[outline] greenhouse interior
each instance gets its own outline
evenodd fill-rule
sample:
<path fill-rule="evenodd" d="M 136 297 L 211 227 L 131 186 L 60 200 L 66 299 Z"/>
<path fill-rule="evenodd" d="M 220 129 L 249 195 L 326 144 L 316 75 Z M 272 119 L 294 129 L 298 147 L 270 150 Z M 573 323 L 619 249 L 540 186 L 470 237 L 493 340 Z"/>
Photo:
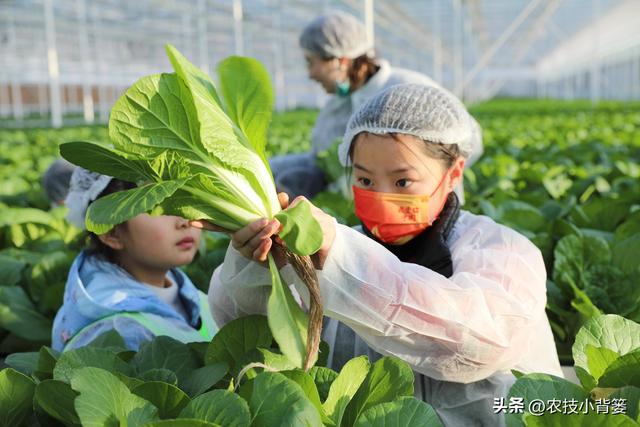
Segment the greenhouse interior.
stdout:
<path fill-rule="evenodd" d="M 51 0 L 0 0 L 0 426 L 276 426 L 640 426 L 640 24 L 640 0 Z"/>

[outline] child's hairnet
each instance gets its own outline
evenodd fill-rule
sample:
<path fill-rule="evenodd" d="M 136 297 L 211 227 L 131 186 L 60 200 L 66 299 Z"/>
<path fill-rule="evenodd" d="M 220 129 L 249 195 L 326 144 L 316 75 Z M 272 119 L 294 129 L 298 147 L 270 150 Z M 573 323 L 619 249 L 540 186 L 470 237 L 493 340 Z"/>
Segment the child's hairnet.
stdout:
<path fill-rule="evenodd" d="M 80 167 L 76 167 L 71 177 L 69 192 L 65 200 L 65 204 L 68 208 L 67 220 L 78 228 L 85 229 L 85 220 L 86 212 L 90 203 L 94 201 L 105 189 L 113 177 L 89 171 Z"/>

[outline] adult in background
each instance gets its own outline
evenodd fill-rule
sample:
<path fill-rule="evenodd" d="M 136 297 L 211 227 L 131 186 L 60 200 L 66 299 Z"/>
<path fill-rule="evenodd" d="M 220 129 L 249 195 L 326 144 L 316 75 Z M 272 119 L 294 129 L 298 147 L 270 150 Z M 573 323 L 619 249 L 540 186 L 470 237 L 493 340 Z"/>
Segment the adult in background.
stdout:
<path fill-rule="evenodd" d="M 322 190 L 326 185 L 324 173 L 316 164 L 316 154 L 327 149 L 338 139 L 343 137 L 349 118 L 366 101 L 380 91 L 396 84 L 411 83 L 434 87 L 442 88 L 429 77 L 419 72 L 393 67 L 386 60 L 375 57 L 373 46 L 367 39 L 365 26 L 357 19 L 348 13 L 337 11 L 316 18 L 305 27 L 300 36 L 299 43 L 303 50 L 310 78 L 320 84 L 326 92 L 332 95 L 320 112 L 312 131 L 312 144 L 311 151 L 307 153 L 285 155 L 273 157 L 270 162 L 276 183 L 280 190 L 287 192 L 291 196 L 303 195 L 309 199 Z M 475 119 L 468 115 L 473 132 L 472 137 L 472 151 L 467 161 L 467 167 L 471 166 L 481 155 L 483 151 L 481 129 Z M 462 202 L 463 200 L 462 183 L 455 190 Z"/>

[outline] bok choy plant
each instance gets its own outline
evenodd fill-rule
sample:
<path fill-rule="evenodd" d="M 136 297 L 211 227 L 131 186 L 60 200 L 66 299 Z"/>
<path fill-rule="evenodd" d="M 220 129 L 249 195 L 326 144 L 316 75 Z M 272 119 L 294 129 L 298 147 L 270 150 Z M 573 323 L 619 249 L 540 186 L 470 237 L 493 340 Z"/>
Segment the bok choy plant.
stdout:
<path fill-rule="evenodd" d="M 167 45 L 166 50 L 175 72 L 143 77 L 125 92 L 112 108 L 109 123 L 109 135 L 112 145 L 84 141 L 63 143 L 60 148 L 61 155 L 71 162 L 87 169 L 137 184 L 136 188 L 116 193 L 99 199 L 90 205 L 86 218 L 87 229 L 99 235 L 141 213 L 176 215 L 192 220 L 205 220 L 233 232 L 260 218 L 277 218 L 284 226 L 279 236 L 285 244 L 283 248 L 285 256 L 308 287 L 311 297 L 309 317 L 295 302 L 288 287 L 283 284 L 273 257 L 270 253 L 268 262 L 272 277 L 273 289 L 268 302 L 268 317 L 271 330 L 282 351 L 294 364 L 307 370 L 314 364 L 317 357 L 322 317 L 322 307 L 315 270 L 308 256 L 318 250 L 322 242 L 322 230 L 311 214 L 309 203 L 300 203 L 286 211 L 281 209 L 270 169 L 265 155 L 266 135 L 273 107 L 273 93 L 268 73 L 259 62 L 251 58 L 231 57 L 221 62 L 217 68 L 219 83 L 218 89 L 209 76 L 189 62 L 172 45 Z"/>

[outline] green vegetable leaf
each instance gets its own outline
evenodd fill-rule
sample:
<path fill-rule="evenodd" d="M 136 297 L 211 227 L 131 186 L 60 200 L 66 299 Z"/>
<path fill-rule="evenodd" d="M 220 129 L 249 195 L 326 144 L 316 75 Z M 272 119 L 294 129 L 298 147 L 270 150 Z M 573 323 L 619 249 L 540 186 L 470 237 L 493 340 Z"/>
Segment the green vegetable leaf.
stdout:
<path fill-rule="evenodd" d="M 271 119 L 274 97 L 268 72 L 260 62 L 252 58 L 244 58 L 231 56 L 218 64 L 217 70 L 220 80 L 220 87 L 227 115 L 237 124 L 247 138 L 256 153 L 267 163 L 265 153 L 267 130 Z"/>
<path fill-rule="evenodd" d="M 185 406 L 190 402 L 190 398 L 181 390 L 176 386 L 166 383 L 158 381 L 151 381 L 134 387 L 131 391 L 132 393 L 143 398 L 151 403 L 157 408 L 160 418 L 164 419 L 177 417 Z"/>
<path fill-rule="evenodd" d="M 394 401 L 378 404 L 364 411 L 358 419 L 354 427 L 389 427 L 422 426 L 437 427 L 443 425 L 435 411 L 430 405 L 413 397 L 402 397 Z"/>
<path fill-rule="evenodd" d="M 508 401 L 512 398 L 523 398 L 523 408 L 529 408 L 529 403 L 533 400 L 539 399 L 545 402 L 554 399 L 574 399 L 579 402 L 585 402 L 589 395 L 585 390 L 575 384 L 561 378 L 546 374 L 540 374 L 536 373 L 526 375 L 519 377 L 509 391 L 507 399 Z M 505 413 L 505 419 L 508 427 L 523 426 L 523 413 Z"/>
<path fill-rule="evenodd" d="M 24 339 L 32 341 L 39 341 L 46 342 L 50 340 L 51 334 L 51 320 L 40 314 L 22 287 L 10 287 L 0 286 L 0 328 L 3 328 Z"/>
<path fill-rule="evenodd" d="M 118 372 L 128 376 L 134 371 L 128 364 L 118 357 L 116 353 L 107 349 L 90 347 L 82 347 L 77 349 L 66 351 L 60 357 L 53 371 L 53 379 L 69 383 L 76 372 L 82 368 L 89 367 L 101 368 L 112 373 Z"/>
<path fill-rule="evenodd" d="M 392 357 L 383 357 L 373 364 L 361 386 L 348 404 L 343 416 L 341 425 L 344 427 L 353 425 L 364 411 L 378 404 L 393 401 L 399 397 L 406 396 L 412 396 L 414 390 L 413 386 L 414 378 L 413 372 L 407 363 Z"/>
<path fill-rule="evenodd" d="M 140 214 L 149 212 L 156 206 L 170 196 L 184 184 L 186 180 L 167 181 L 153 184 L 147 184 L 139 187 L 124 191 L 117 192 L 101 198 L 92 203 L 87 211 L 86 222 L 87 230 L 99 234 L 105 234 L 114 226 L 124 222 Z"/>
<path fill-rule="evenodd" d="M 322 425 L 320 415 L 298 384 L 279 373 L 262 372 L 254 380 L 254 386 L 249 405 L 253 416 L 252 427 L 270 427 L 276 425 L 283 427 L 314 426 Z"/>
<path fill-rule="evenodd" d="M 11 368 L 0 370 L 0 425 L 5 426 L 19 426 L 24 422 L 32 411 L 33 397 L 35 389 L 35 385 L 32 379 L 21 373 Z"/>
<path fill-rule="evenodd" d="M 248 403 L 238 395 L 226 390 L 213 390 L 197 397 L 187 404 L 180 414 L 180 418 L 188 418 L 204 420 L 209 422 L 214 423 L 227 427 L 248 427 L 251 423 L 251 412 L 250 414 Z"/>
<path fill-rule="evenodd" d="M 272 282 L 272 291 L 267 304 L 268 320 L 271 331 L 283 354 L 294 363 L 298 367 L 302 369 L 306 355 L 307 329 L 308 317 L 294 299 L 290 289 L 282 281 L 273 257 L 269 252 L 268 259 Z"/>
<path fill-rule="evenodd" d="M 366 356 L 361 356 L 350 360 L 345 364 L 337 377 L 332 383 L 326 400 L 323 405 L 326 414 L 334 421 L 337 426 L 341 425 L 342 419 L 345 409 L 364 381 L 370 369 L 370 364 Z"/>
<path fill-rule="evenodd" d="M 103 427 L 107 425 L 129 425 L 133 419 L 138 425 L 158 419 L 158 409 L 146 400 L 130 392 L 128 388 L 114 375 L 100 368 L 88 367 L 76 370 L 71 381 L 71 387 L 80 394 L 75 400 L 75 408 L 83 426 L 92 427 Z"/>
<path fill-rule="evenodd" d="M 294 206 L 284 210 L 274 216 L 283 226 L 278 235 L 285 243 L 288 249 L 301 256 L 310 255 L 316 253 L 320 248 L 323 242 L 323 234 L 322 229 L 313 215 L 311 211 L 311 204 L 306 201 L 301 201 Z"/>
<path fill-rule="evenodd" d="M 640 348 L 640 325 L 632 321 L 616 315 L 604 315 L 590 319 L 580 330 L 577 335 L 572 349 L 575 366 L 583 369 L 589 372 L 589 361 L 587 353 L 587 344 L 597 348 L 606 348 L 622 356 L 632 352 Z"/>
<path fill-rule="evenodd" d="M 37 384 L 35 390 L 34 403 L 50 416 L 67 424 L 80 425 L 80 421 L 74 407 L 75 398 L 79 395 L 68 384 L 61 381 L 53 380 L 46 380 Z"/>
<path fill-rule="evenodd" d="M 223 326 L 214 337 L 209 345 L 205 358 L 206 365 L 222 362 L 228 364 L 231 370 L 235 370 L 237 363 L 243 360 L 243 356 L 249 351 L 259 347 L 270 348 L 273 341 L 273 338 L 266 317 L 258 315 L 252 315 L 239 318 L 232 321 Z"/>
<path fill-rule="evenodd" d="M 60 154 L 67 160 L 86 169 L 90 170 L 128 182 L 150 181 L 158 178 L 158 174 L 151 166 L 153 159 L 137 158 L 113 148 L 108 147 L 102 144 L 85 141 L 77 141 L 75 142 L 67 142 L 60 145 Z"/>

